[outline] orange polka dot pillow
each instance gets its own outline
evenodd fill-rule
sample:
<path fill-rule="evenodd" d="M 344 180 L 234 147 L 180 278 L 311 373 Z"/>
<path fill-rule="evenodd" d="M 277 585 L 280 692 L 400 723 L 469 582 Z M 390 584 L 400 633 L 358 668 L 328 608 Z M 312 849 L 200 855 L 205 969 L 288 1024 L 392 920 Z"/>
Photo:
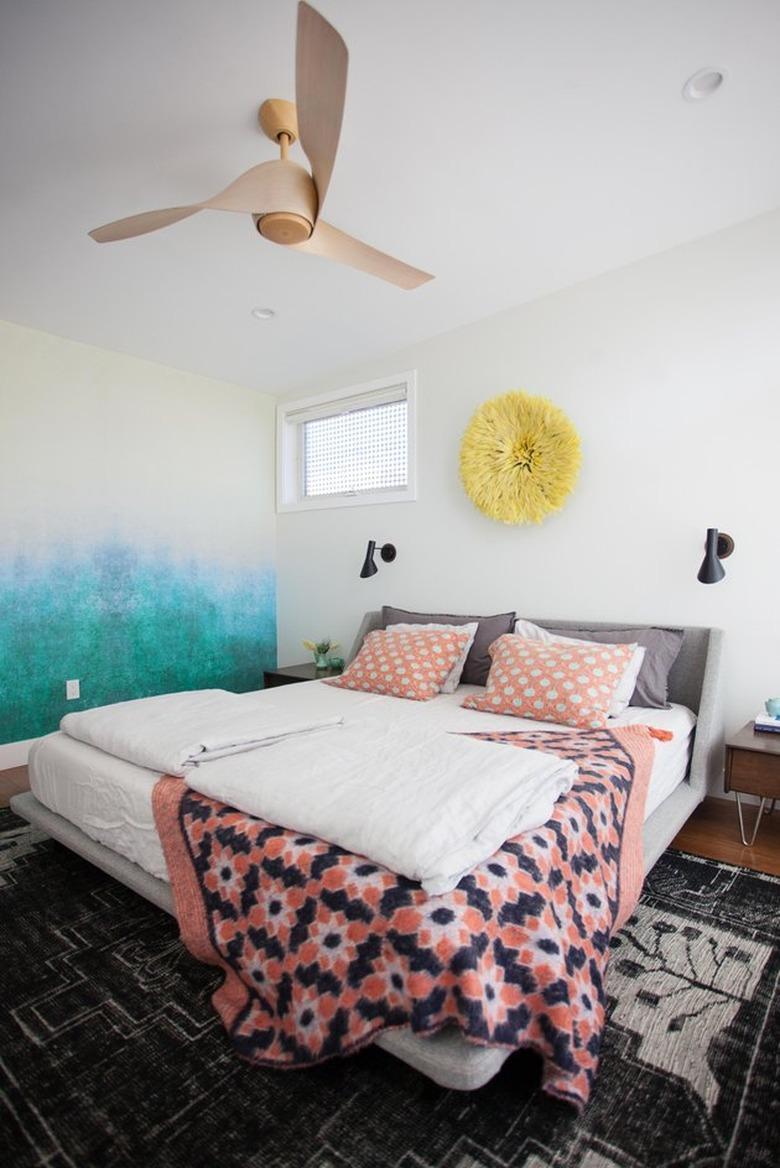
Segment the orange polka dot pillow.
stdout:
<path fill-rule="evenodd" d="M 468 695 L 461 704 L 467 708 L 562 724 L 585 729 L 605 727 L 612 699 L 633 654 L 633 645 L 591 643 L 586 646 L 561 642 L 543 642 L 508 633 L 494 641 L 490 648 L 492 662 L 484 693 Z"/>
<path fill-rule="evenodd" d="M 357 656 L 343 674 L 336 678 L 327 680 L 326 684 L 348 689 L 422 701 L 431 699 L 438 694 L 451 671 L 466 649 L 471 635 L 468 629 L 450 625 L 447 630 L 404 632 L 398 632 L 391 626 L 388 630 L 371 632 L 367 635 Z"/>

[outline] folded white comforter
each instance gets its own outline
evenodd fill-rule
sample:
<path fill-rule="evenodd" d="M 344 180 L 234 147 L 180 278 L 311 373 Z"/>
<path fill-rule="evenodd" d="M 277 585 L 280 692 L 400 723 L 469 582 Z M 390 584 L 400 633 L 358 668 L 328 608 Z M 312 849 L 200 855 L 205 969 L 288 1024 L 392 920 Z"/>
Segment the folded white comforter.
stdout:
<path fill-rule="evenodd" d="M 329 841 L 417 881 L 431 894 L 450 891 L 471 868 L 493 854 L 508 838 L 547 822 L 559 796 L 569 790 L 577 772 L 576 765 L 552 755 L 441 732 L 412 722 L 402 728 L 356 714 L 337 734 L 284 740 L 271 750 L 223 758 L 185 772 L 185 782 L 194 790 L 277 825 Z"/>
<path fill-rule="evenodd" d="M 209 761 L 279 743 L 289 738 L 340 726 L 344 719 L 340 713 L 328 712 L 295 715 L 291 710 L 281 710 L 268 700 L 258 701 L 258 694 L 236 694 L 216 689 L 171 694 L 124 702 L 65 715 L 59 728 L 70 736 L 134 764 L 162 773 L 184 776 L 187 770 Z"/>

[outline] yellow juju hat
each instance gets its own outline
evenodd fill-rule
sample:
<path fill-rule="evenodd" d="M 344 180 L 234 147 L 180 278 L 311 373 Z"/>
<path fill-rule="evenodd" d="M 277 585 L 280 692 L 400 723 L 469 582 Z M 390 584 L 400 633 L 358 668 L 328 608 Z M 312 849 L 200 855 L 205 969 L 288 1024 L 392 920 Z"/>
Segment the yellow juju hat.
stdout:
<path fill-rule="evenodd" d="M 487 516 L 508 524 L 539 523 L 549 514 L 560 509 L 575 485 L 581 462 L 581 447 L 578 433 L 564 412 L 546 399 L 519 391 L 512 391 L 486 401 L 473 415 L 462 440 L 460 459 L 461 476 L 465 490 L 475 505 Z"/>

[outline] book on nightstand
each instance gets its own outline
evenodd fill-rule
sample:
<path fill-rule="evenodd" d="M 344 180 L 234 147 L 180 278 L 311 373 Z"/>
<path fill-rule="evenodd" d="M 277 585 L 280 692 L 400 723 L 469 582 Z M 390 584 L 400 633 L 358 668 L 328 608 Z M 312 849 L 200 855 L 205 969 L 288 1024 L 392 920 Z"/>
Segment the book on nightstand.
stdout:
<path fill-rule="evenodd" d="M 754 731 L 761 733 L 765 732 L 770 733 L 776 733 L 780 734 L 780 718 L 774 718 L 764 713 L 759 713 L 754 720 Z"/>

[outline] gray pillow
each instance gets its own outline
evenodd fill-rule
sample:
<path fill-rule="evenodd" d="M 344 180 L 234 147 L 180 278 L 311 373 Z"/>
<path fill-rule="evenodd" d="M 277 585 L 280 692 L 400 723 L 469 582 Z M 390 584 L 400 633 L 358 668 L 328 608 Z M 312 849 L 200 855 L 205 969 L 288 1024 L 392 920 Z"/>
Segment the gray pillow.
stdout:
<path fill-rule="evenodd" d="M 684 630 L 671 628 L 624 628 L 609 630 L 584 627 L 556 628 L 544 625 L 555 636 L 570 637 L 604 643 L 636 643 L 646 648 L 645 655 L 629 705 L 661 709 L 669 708 L 668 695 L 668 679 L 671 668 L 679 653 L 684 636 Z"/>
<path fill-rule="evenodd" d="M 497 637 L 513 631 L 516 613 L 512 612 L 489 616 L 473 616 L 433 613 L 418 613 L 383 605 L 382 612 L 382 628 L 401 623 L 418 624 L 434 623 L 460 625 L 478 621 L 478 628 L 464 666 L 461 682 L 465 684 L 485 685 L 491 664 L 489 647 Z"/>

